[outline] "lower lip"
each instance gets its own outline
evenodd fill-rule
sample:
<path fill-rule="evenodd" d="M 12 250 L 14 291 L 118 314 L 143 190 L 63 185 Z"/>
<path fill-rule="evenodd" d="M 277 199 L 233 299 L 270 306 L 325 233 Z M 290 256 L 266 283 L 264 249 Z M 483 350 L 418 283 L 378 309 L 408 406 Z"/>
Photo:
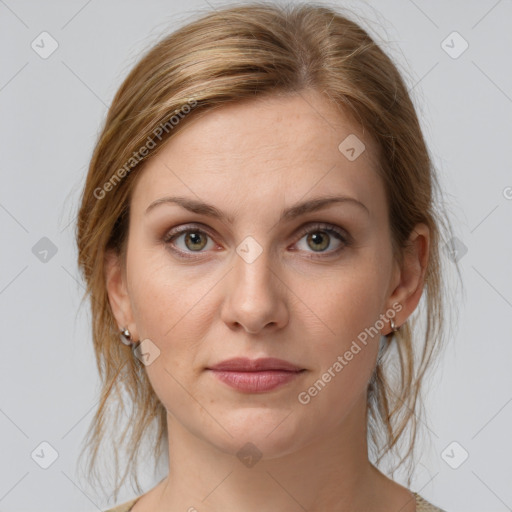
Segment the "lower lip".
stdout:
<path fill-rule="evenodd" d="M 219 379 L 231 387 L 242 392 L 252 393 L 267 392 L 275 389 L 293 380 L 303 373 L 303 371 L 292 372 L 275 370 L 243 372 L 233 371 L 209 370 Z"/>

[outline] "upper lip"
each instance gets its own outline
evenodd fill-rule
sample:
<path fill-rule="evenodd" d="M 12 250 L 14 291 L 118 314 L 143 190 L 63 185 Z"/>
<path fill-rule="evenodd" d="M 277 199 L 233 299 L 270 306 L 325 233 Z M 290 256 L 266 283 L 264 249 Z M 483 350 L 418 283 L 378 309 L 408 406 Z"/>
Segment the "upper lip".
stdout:
<path fill-rule="evenodd" d="M 213 366 L 208 367 L 207 369 L 225 371 L 242 371 L 249 372 L 271 370 L 277 370 L 297 372 L 303 369 L 289 362 L 275 358 L 265 358 L 253 359 L 238 357 L 223 361 Z"/>

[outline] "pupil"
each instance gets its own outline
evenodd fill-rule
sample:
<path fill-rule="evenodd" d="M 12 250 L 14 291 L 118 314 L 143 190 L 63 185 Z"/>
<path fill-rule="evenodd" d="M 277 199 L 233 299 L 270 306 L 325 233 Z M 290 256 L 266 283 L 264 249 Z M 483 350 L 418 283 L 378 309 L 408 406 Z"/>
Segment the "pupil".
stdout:
<path fill-rule="evenodd" d="M 189 233 L 188 237 L 191 241 L 193 245 L 201 244 L 200 243 L 200 235 L 199 235 L 196 233 Z"/>
<path fill-rule="evenodd" d="M 322 246 L 320 248 L 321 250 L 325 249 L 328 245 L 327 237 L 325 237 L 323 233 L 318 232 L 310 235 L 311 239 L 312 240 L 314 244 Z"/>

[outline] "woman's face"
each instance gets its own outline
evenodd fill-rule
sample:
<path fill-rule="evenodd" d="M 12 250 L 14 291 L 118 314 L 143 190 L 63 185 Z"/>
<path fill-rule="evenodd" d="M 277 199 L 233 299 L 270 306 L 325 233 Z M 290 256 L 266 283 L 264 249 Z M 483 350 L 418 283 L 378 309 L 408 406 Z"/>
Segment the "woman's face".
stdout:
<path fill-rule="evenodd" d="M 235 453 L 248 441 L 270 458 L 292 452 L 316 440 L 336 435 L 357 415 L 353 428 L 363 428 L 367 384 L 375 367 L 381 333 L 390 333 L 389 317 L 399 325 L 407 318 L 398 311 L 407 300 L 399 269 L 393 261 L 384 186 L 375 169 L 376 150 L 371 140 L 312 90 L 296 95 L 273 97 L 227 106 L 195 119 L 179 133 L 145 167 L 132 195 L 125 277 L 108 279 L 109 296 L 119 325 L 129 327 L 133 340 L 146 340 L 147 370 L 151 385 L 168 412 L 170 431 L 183 429 L 227 453 Z M 267 377 L 211 371 L 212 366 L 235 357 L 254 359 L 271 357 L 285 360 L 303 371 L 291 374 L 267 372 Z M 253 389 L 249 386 L 276 381 L 270 375 L 290 377 L 277 387 Z M 247 382 L 249 387 L 235 388 L 221 379 L 222 375 Z M 162 198 L 178 197 L 194 206 L 194 211 Z M 345 198 L 314 209 L 315 202 L 327 197 Z"/>

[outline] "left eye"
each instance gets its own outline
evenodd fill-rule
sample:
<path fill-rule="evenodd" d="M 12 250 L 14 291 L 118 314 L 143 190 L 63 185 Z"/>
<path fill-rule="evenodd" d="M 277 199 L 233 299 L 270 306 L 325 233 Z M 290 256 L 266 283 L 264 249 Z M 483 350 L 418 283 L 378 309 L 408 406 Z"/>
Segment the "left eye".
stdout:
<path fill-rule="evenodd" d="M 299 242 L 305 239 L 305 242 L 309 248 L 314 249 L 313 252 L 324 252 L 331 246 L 331 242 L 333 238 L 337 239 L 339 246 L 328 252 L 336 252 L 346 241 L 345 237 L 341 233 L 334 229 L 330 228 L 314 228 L 306 232 Z"/>

